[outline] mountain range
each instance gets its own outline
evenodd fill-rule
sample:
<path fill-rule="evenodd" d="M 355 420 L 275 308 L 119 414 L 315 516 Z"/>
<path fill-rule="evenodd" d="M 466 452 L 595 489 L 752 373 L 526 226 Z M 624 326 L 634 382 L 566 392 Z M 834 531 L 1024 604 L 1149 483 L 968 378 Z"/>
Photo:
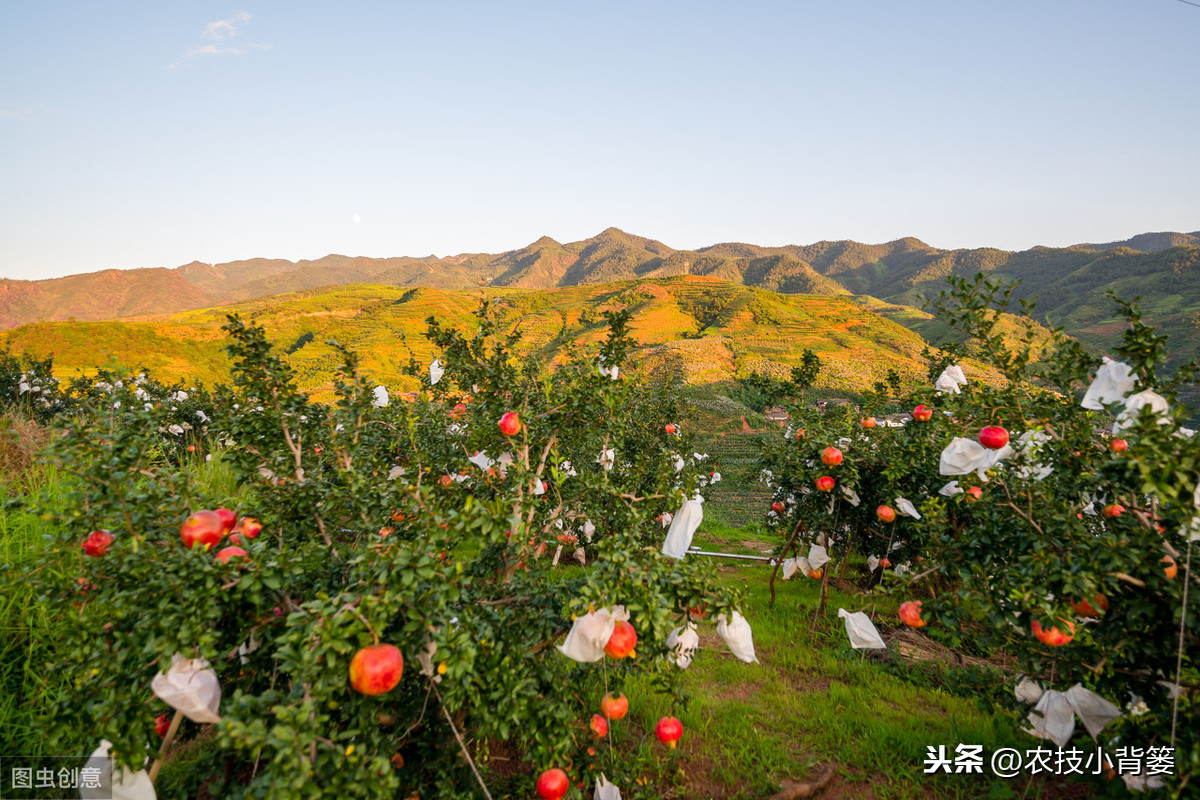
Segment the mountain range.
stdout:
<path fill-rule="evenodd" d="M 1058 325 L 1099 350 L 1110 346 L 1121 331 L 1108 290 L 1125 299 L 1140 296 L 1146 319 L 1171 336 L 1175 363 L 1200 349 L 1200 233 L 1144 233 L 1126 240 L 1014 252 L 991 248 L 942 250 L 911 237 L 876 245 L 847 241 L 773 247 L 727 242 L 693 250 L 682 250 L 611 227 L 592 238 L 564 244 L 545 236 L 525 247 L 497 254 L 380 258 L 329 255 L 313 261 L 254 259 L 216 264 L 194 262 L 175 268 L 111 270 L 40 281 L 0 280 L 0 331 L 0 345 L 56 355 L 82 368 L 104 360 L 86 361 L 87 341 L 120 348 L 119 342 L 136 343 L 147 356 L 158 354 L 177 367 L 210 362 L 217 348 L 219 321 L 231 305 L 274 320 L 282 344 L 307 330 L 317 336 L 362 337 L 341 325 L 349 316 L 364 324 L 375 318 L 365 310 L 385 301 L 398 307 L 386 313 L 409 334 L 416 334 L 418 318 L 404 312 L 425 307 L 412 299 L 437 297 L 435 305 L 473 304 L 481 287 L 515 307 L 553 307 L 560 343 L 572 337 L 569 320 L 604 304 L 612 294 L 637 290 L 662 296 L 658 307 L 644 298 L 636 304 L 653 320 L 675 319 L 667 328 L 685 350 L 707 335 L 729 335 L 733 343 L 767 334 L 754 329 L 721 332 L 722 320 L 693 329 L 678 323 L 698 285 L 719 292 L 763 290 L 738 303 L 762 306 L 770 294 L 816 296 L 830 317 L 829 337 L 837 340 L 855 319 L 882 317 L 935 342 L 944 334 L 929 317 L 925 296 L 937 295 L 949 275 L 969 276 L 981 271 L 1007 281 L 1020 281 L 1014 297 L 1037 300 L 1036 321 Z M 710 377 L 729 378 L 748 364 L 729 358 Z M 288 323 L 286 310 L 315 304 L 330 307 L 316 315 L 305 311 Z M 137 349 L 107 355 L 132 365 Z M 919 336 L 902 347 L 906 367 Z M 667 341 L 640 325 L 657 347 Z M 97 326 L 86 324 L 121 318 L 123 322 Z M 538 328 L 546 321 L 530 310 Z"/>

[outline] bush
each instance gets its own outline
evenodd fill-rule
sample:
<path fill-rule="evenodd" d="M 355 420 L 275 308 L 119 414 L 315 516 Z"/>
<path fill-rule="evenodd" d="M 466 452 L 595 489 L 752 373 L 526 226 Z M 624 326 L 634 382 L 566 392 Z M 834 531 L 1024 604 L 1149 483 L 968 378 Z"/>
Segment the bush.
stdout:
<path fill-rule="evenodd" d="M 1106 728 L 1102 743 L 1175 748 L 1177 773 L 1167 779 L 1179 788 L 1200 778 L 1200 704 L 1196 692 L 1198 591 L 1185 592 L 1192 581 L 1190 532 L 1200 530 L 1200 440 L 1180 427 L 1185 412 L 1175 401 L 1178 386 L 1193 375 L 1189 370 L 1164 378 L 1165 340 L 1142 323 L 1136 307 L 1121 305 L 1129 327 L 1117 352 L 1137 377 L 1137 389 L 1157 391 L 1173 409 L 1158 415 L 1147 407 L 1120 420 L 1122 450 L 1106 432 L 1117 406 L 1098 412 L 1082 408 L 1076 394 L 1100 363 L 1057 330 L 1052 354 L 1037 362 L 1032 330 L 1013 346 L 996 332 L 997 308 L 1008 300 L 999 287 L 978 275 L 974 281 L 958 280 L 939 302 L 940 314 L 972 340 L 979 356 L 1005 379 L 995 384 L 968 383 L 959 394 L 924 390 L 907 398 L 908 408 L 923 404 L 934 411 L 926 422 L 914 414 L 902 428 L 866 427 L 849 413 L 796 411 L 796 431 L 763 442 L 763 474 L 784 510 L 770 519 L 784 536 L 780 555 L 800 554 L 817 532 L 827 534 L 834 553 L 843 557 L 852 549 L 893 561 L 896 568 L 875 570 L 884 587 L 907 599 L 921 599 L 923 618 L 949 643 L 979 652 L 1006 652 L 1046 687 L 1062 691 L 1077 682 L 1120 706 L 1141 697 L 1150 713 L 1125 717 Z M 1004 426 L 1011 434 L 1011 454 L 976 474 L 938 474 L 943 453 L 957 437 L 974 443 L 982 426 Z M 902 496 L 921 514 L 883 522 L 876 514 L 878 504 L 899 508 Z M 1067 644 L 1045 643 L 1035 636 L 1036 625 L 1074 635 Z M 822 465 L 819 454 L 829 445 L 845 453 L 840 466 Z M 813 490 L 816 477 L 834 477 L 837 487 L 828 495 Z M 1164 569 L 1164 559 L 1173 559 L 1180 574 L 1171 578 Z M 1100 615 L 1081 604 L 1109 605 Z M 1170 695 L 1176 681 L 1183 687 L 1177 700 Z"/>
<path fill-rule="evenodd" d="M 164 407 L 111 399 L 131 388 L 88 390 L 55 445 L 56 459 L 76 483 L 67 535 L 48 556 L 33 582 L 56 609 L 78 608 L 62 633 L 60 671 L 77 687 L 47 714 L 48 748 L 73 750 L 79 730 L 110 740 L 120 763 L 136 768 L 161 745 L 153 721 L 166 707 L 150 693 L 151 679 L 177 656 L 206 659 L 221 682 L 220 720 L 202 735 L 194 722 L 183 723 L 181 739 L 206 741 L 195 753 L 194 783 L 221 797 L 377 796 L 473 797 L 476 778 L 467 751 L 486 764 L 487 740 L 508 739 L 535 770 L 560 765 L 577 781 L 591 781 L 601 770 L 617 783 L 632 784 L 633 766 L 591 752 L 588 722 L 606 690 L 617 691 L 635 674 L 651 675 L 658 690 L 684 702 L 666 640 L 697 606 L 724 613 L 741 601 L 738 593 L 714 593 L 712 568 L 662 557 L 659 512 L 675 509 L 705 481 L 691 459 L 676 462 L 689 440 L 663 431 L 678 410 L 671 398 L 629 379 L 613 380 L 583 356 L 553 372 L 511 356 L 514 337 L 499 338 L 484 306 L 478 331 L 470 336 L 429 323 L 447 372 L 418 402 L 385 404 L 345 347 L 335 405 L 319 406 L 297 389 L 289 366 L 272 351 L 262 329 L 229 317 L 234 385 L 215 390 L 211 422 L 239 485 L 255 499 L 235 512 L 262 520 L 262 535 L 232 530 L 246 556 L 222 561 L 205 547 L 186 548 L 179 527 L 190 513 L 231 503 L 232 497 L 209 494 L 164 446 Z M 623 604 L 638 635 L 636 658 L 577 664 L 553 648 L 578 614 Z M 404 677 L 393 690 L 377 696 L 360 695 L 347 681 L 354 654 L 380 642 L 396 646 L 405 658 Z M 607 370 L 622 365 L 628 345 L 625 314 L 614 314 L 598 362 Z M 92 529 L 108 529 L 116 539 L 97 559 L 84 556 L 79 543 Z M 578 545 L 587 550 L 587 569 L 550 563 L 561 543 L 568 557 Z M 496 423 L 509 411 L 520 415 L 519 430 L 507 436 Z"/>

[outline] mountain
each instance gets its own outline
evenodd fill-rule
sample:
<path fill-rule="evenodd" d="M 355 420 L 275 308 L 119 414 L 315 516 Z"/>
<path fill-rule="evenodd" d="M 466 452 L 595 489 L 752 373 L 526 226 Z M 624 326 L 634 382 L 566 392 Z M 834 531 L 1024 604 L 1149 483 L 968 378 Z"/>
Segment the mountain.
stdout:
<path fill-rule="evenodd" d="M 1200 256 L 1200 233 L 1144 233 L 1123 241 L 1058 248 L 1038 247 L 1016 253 L 994 248 L 943 250 L 911 237 L 882 244 L 865 244 L 849 240 L 771 247 L 742 243 L 721 243 L 693 250 L 676 250 L 661 242 L 609 227 L 593 238 L 563 244 L 546 236 L 522 248 L 497 254 L 475 253 L 446 256 L 371 258 L 330 254 L 320 259 L 295 262 L 260 258 L 216 264 L 194 262 L 177 268 L 103 272 L 45 281 L 0 281 L 0 330 L 39 320 L 99 320 L 208 307 L 215 304 L 353 284 L 368 284 L 448 290 L 499 287 L 526 290 L 598 285 L 631 280 L 702 276 L 786 294 L 865 295 L 898 305 L 928 309 L 927 297 L 937 295 L 949 275 L 969 276 L 981 271 L 1006 281 L 1021 281 L 1014 297 L 1038 300 L 1038 321 L 1061 325 L 1096 348 L 1110 347 L 1119 331 L 1107 289 L 1127 298 L 1140 294 L 1147 318 L 1172 336 L 1176 364 L 1200 345 L 1200 285 L 1195 268 Z"/>
<path fill-rule="evenodd" d="M 1096 250 L 1110 250 L 1120 248 L 1126 248 L 1146 252 L 1154 252 L 1180 246 L 1200 246 L 1200 230 L 1189 234 L 1169 232 L 1149 233 L 1140 234 L 1129 239 L 1121 241 L 1102 244 L 1078 244 L 1073 248 Z"/>
<path fill-rule="evenodd" d="M 29 281 L 0 279 L 0 330 L 36 320 L 105 319 L 169 312 L 212 305 L 218 300 L 175 270 L 152 268 L 131 270 L 113 269 L 49 280 Z"/>

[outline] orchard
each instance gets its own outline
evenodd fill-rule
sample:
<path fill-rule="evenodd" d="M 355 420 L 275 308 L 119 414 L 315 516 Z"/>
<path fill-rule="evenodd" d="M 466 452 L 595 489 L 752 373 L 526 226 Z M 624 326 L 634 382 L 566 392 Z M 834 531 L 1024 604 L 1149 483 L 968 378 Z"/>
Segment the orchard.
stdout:
<path fill-rule="evenodd" d="M 1129 328 L 1112 358 L 1096 359 L 1057 332 L 1051 350 L 1035 361 L 1032 334 L 1016 342 L 997 333 L 998 313 L 1008 299 L 979 275 L 940 297 L 941 313 L 971 345 L 949 347 L 931 370 L 928 388 L 892 397 L 880 385 L 863 410 L 874 416 L 910 409 L 902 427 L 868 427 L 859 415 L 794 407 L 792 423 L 806 432 L 763 440 L 761 478 L 773 491 L 768 520 L 777 533 L 779 563 L 771 583 L 797 573 L 843 576 L 852 556 L 866 557 L 872 585 L 902 601 L 898 621 L 966 652 L 1001 652 L 1017 661 L 1010 682 L 1030 707 L 1027 723 L 1035 735 L 1059 746 L 1089 733 L 1104 747 L 1173 748 L 1175 774 L 1125 780 L 1133 790 L 1195 786 L 1200 779 L 1200 708 L 1197 655 L 1200 651 L 1200 586 L 1194 568 L 1194 543 L 1200 536 L 1200 439 L 1185 427 L 1177 387 L 1195 376 L 1190 366 L 1173 376 L 1164 375 L 1165 341 L 1143 323 L 1135 307 L 1122 305 Z M 1074 709 L 1089 731 L 1073 727 Z M 955 361 L 973 364 L 969 378 Z M 1092 713 L 1077 710 L 1084 696 Z"/>
<path fill-rule="evenodd" d="M 165 762 L 188 764 L 187 794 L 225 797 L 650 798 L 693 763 L 704 732 L 689 722 L 685 678 L 704 636 L 723 639 L 730 668 L 751 672 L 780 653 L 755 649 L 746 589 L 721 580 L 713 564 L 688 552 L 703 520 L 704 493 L 716 482 L 674 389 L 630 376 L 628 314 L 609 311 L 607 338 L 555 368 L 513 354 L 519 337 L 499 330 L 484 303 L 473 331 L 452 330 L 428 320 L 437 358 L 406 367 L 422 388 L 414 402 L 401 402 L 361 372 L 353 350 L 331 343 L 342 365 L 332 404 L 312 401 L 261 328 L 232 316 L 227 324 L 233 381 L 216 389 L 158 383 L 149 373 L 104 373 L 59 384 L 47 362 L 5 360 L 0 382 L 30 417 L 56 429 L 48 456 L 67 480 L 69 503 L 34 512 L 61 517 L 64 531 L 28 577 L 40 599 L 66 619 L 50 671 L 74 689 L 51 697 L 44 728 L 47 752 L 74 752 L 81 731 L 122 766 L 124 798 L 154 797 Z M 1200 441 L 1185 426 L 1177 388 L 1195 375 L 1163 372 L 1165 345 L 1128 305 L 1124 343 L 1101 361 L 1058 333 L 1049 347 L 999 334 L 996 312 L 1009 298 L 979 276 L 940 298 L 941 314 L 965 342 L 931 354 L 928 380 L 908 388 L 880 384 L 856 407 L 791 405 L 791 427 L 763 438 L 755 473 L 771 494 L 760 510 L 774 553 L 757 581 L 783 615 L 794 577 L 818 598 L 797 628 L 832 618 L 856 649 L 886 649 L 877 629 L 928 638 L 958 653 L 995 654 L 1012 667 L 998 674 L 1034 744 L 1173 749 L 1174 772 L 1125 784 L 1185 796 L 1200 780 L 1200 717 L 1194 540 L 1200 536 Z M 887 615 L 826 608 L 831 591 L 852 592 L 864 608 L 890 603 Z M 229 473 L 224 484 L 197 478 L 206 463 Z M 492 764 L 515 763 L 500 789 Z"/>
<path fill-rule="evenodd" d="M 73 609 L 55 669 L 70 677 L 76 691 L 56 700 L 46 732 L 48 750 L 67 750 L 79 731 L 89 731 L 127 771 L 119 781 L 134 797 L 157 776 L 162 760 L 181 750 L 194 752 L 209 792 L 222 797 L 475 797 L 488 790 L 479 762 L 493 741 L 515 746 L 532 772 L 522 794 L 561 797 L 583 786 L 631 787 L 641 768 L 607 743 L 629 710 L 650 697 L 622 691 L 633 676 L 647 675 L 669 706 L 680 703 L 678 641 L 694 631 L 690 607 L 737 618 L 738 592 L 715 591 L 711 566 L 660 554 L 663 514 L 677 513 L 713 478 L 700 470 L 670 393 L 618 375 L 628 349 L 627 314 L 609 314 L 609 334 L 596 353 L 552 370 L 511 355 L 517 337 L 497 332 L 484 305 L 475 332 L 446 331 L 430 318 L 429 337 L 442 353 L 433 365 L 410 364 L 425 386 L 416 403 L 395 402 L 358 371 L 355 353 L 339 347 L 343 365 L 332 406 L 311 402 L 258 327 L 229 318 L 234 383 L 202 396 L 207 407 L 180 409 L 181 390 L 112 375 L 68 393 L 53 458 L 73 479 L 69 571 L 55 549 L 34 577 L 47 601 Z M 193 482 L 180 457 L 214 452 L 232 470 L 244 507 Z M 182 413 L 193 419 L 184 437 L 170 430 Z M 665 735 L 673 748 L 683 731 L 669 727 Z"/>

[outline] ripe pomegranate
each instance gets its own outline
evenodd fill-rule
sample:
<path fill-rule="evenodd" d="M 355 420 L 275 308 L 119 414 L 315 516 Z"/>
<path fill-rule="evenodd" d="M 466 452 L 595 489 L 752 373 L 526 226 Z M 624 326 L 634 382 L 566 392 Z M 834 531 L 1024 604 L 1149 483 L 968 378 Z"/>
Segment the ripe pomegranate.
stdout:
<path fill-rule="evenodd" d="M 240 547 L 236 546 L 232 546 L 221 549 L 215 556 L 216 560 L 222 563 L 228 563 L 229 560 L 235 558 L 244 558 L 248 555 L 246 551 Z"/>
<path fill-rule="evenodd" d="M 166 713 L 161 713 L 155 720 L 155 724 L 154 729 L 156 734 L 161 738 L 165 738 L 169 730 L 171 723 L 171 716 Z"/>
<path fill-rule="evenodd" d="M 669 423 L 664 426 L 665 432 L 669 434 L 673 434 L 677 431 L 677 427 L 674 423 Z"/>
<path fill-rule="evenodd" d="M 509 411 L 502 416 L 498 423 L 500 429 L 503 434 L 507 436 L 513 436 L 520 432 L 521 426 L 519 415 L 515 412 Z"/>
<path fill-rule="evenodd" d="M 1125 452 L 1128 448 L 1128 444 L 1126 440 L 1118 438 L 1114 438 L 1109 441 L 1109 446 L 1112 451 L 1117 452 Z"/>
<path fill-rule="evenodd" d="M 777 514 L 781 514 L 784 510 L 785 506 L 782 502 L 777 501 L 772 504 L 771 509 Z"/>
<path fill-rule="evenodd" d="M 796 430 L 794 436 L 797 441 L 805 436 L 805 429 L 801 428 Z"/>
<path fill-rule="evenodd" d="M 879 564 L 880 568 L 886 569 L 890 568 L 892 564 L 889 558 L 883 557 L 885 558 L 880 559 Z"/>
<path fill-rule="evenodd" d="M 115 538 L 108 530 L 97 530 L 90 533 L 82 542 L 82 549 L 87 556 L 94 557 L 99 557 L 105 554 Z"/>
<path fill-rule="evenodd" d="M 815 484 L 817 489 L 822 492 L 831 492 L 835 486 L 835 482 L 833 478 L 829 476 L 823 476 L 816 479 Z"/>
<path fill-rule="evenodd" d="M 219 508 L 214 511 L 221 519 L 225 534 L 229 534 L 235 526 L 237 519 L 236 513 L 229 509 L 223 508 Z"/>
<path fill-rule="evenodd" d="M 1079 615 L 1087 617 L 1099 617 L 1109 608 L 1109 601 L 1105 594 L 1100 593 L 1096 593 L 1090 602 L 1086 599 L 1076 602 L 1072 602 L 1072 607 Z"/>
<path fill-rule="evenodd" d="M 1117 503 L 1113 503 L 1104 506 L 1102 510 L 1102 515 L 1107 518 L 1117 518 L 1126 510 L 1125 507 Z"/>
<path fill-rule="evenodd" d="M 872 417 L 868 417 L 861 420 L 862 427 L 867 428 L 875 428 L 877 424 L 876 418 Z"/>
<path fill-rule="evenodd" d="M 658 739 L 672 749 L 676 748 L 676 743 L 682 737 L 683 729 L 681 722 L 677 718 L 671 717 L 664 717 L 659 720 L 655 729 L 655 733 Z"/>
<path fill-rule="evenodd" d="M 628 711 L 629 704 L 628 699 L 623 693 L 618 693 L 615 697 L 610 693 L 604 696 L 601 701 L 600 706 L 602 714 L 609 720 L 619 720 L 625 717 Z"/>
<path fill-rule="evenodd" d="M 986 426 L 979 431 L 978 438 L 979 443 L 986 448 L 996 450 L 1004 447 L 1009 441 L 1009 434 L 1007 430 L 1000 426 Z"/>
<path fill-rule="evenodd" d="M 181 527 L 180 534 L 182 543 L 190 549 L 198 545 L 205 548 L 211 547 L 219 542 L 224 535 L 224 526 L 220 517 L 214 512 L 210 510 L 200 510 L 187 517 Z"/>
<path fill-rule="evenodd" d="M 891 507 L 885 504 L 877 506 L 876 515 L 880 521 L 889 523 L 894 521 L 896 517 L 896 511 Z"/>
<path fill-rule="evenodd" d="M 907 601 L 899 606 L 899 615 L 903 624 L 916 628 L 923 627 L 928 623 L 921 617 L 922 607 L 922 601 Z"/>
<path fill-rule="evenodd" d="M 836 466 L 843 462 L 843 454 L 837 447 L 825 447 L 820 457 L 823 464 L 827 466 Z"/>
<path fill-rule="evenodd" d="M 615 659 L 622 659 L 632 654 L 636 646 L 637 638 L 636 631 L 628 621 L 620 621 L 615 624 L 614 630 L 604 648 L 606 654 Z"/>
<path fill-rule="evenodd" d="M 933 410 L 925 405 L 919 405 L 913 409 L 912 416 L 915 422 L 927 422 L 932 418 Z"/>
<path fill-rule="evenodd" d="M 566 772 L 558 768 L 552 768 L 541 773 L 536 782 L 536 789 L 538 796 L 544 800 L 561 800 L 566 794 L 570 787 L 569 780 Z"/>
<path fill-rule="evenodd" d="M 1074 624 L 1066 620 L 1060 620 L 1065 630 L 1056 627 L 1043 628 L 1038 620 L 1034 620 L 1031 624 L 1032 631 L 1037 639 L 1044 644 L 1051 646 L 1061 646 L 1070 642 L 1074 635 Z"/>
<path fill-rule="evenodd" d="M 591 719 L 589 726 L 595 738 L 602 738 L 606 736 L 608 732 L 608 721 L 605 717 L 598 714 L 594 714 Z"/>
<path fill-rule="evenodd" d="M 981 499 L 983 492 L 982 488 L 978 486 L 970 486 L 965 491 L 965 498 L 967 502 L 975 502 Z"/>
<path fill-rule="evenodd" d="M 810 573 L 810 577 L 815 580 L 819 580 L 823 578 L 823 569 L 819 568 L 814 570 Z"/>
<path fill-rule="evenodd" d="M 366 646 L 355 654 L 349 667 L 349 675 L 351 686 L 357 691 L 366 695 L 376 695 L 388 692 L 398 684 L 403 674 L 403 658 L 398 648 L 389 644 Z"/>
<path fill-rule="evenodd" d="M 264 527 L 258 519 L 251 517 L 243 517 L 240 526 L 242 534 L 248 539 L 255 539 Z"/>
<path fill-rule="evenodd" d="M 453 482 L 453 478 L 449 474 L 443 475 L 440 479 L 440 483 L 443 487 L 447 487 L 451 486 Z"/>

